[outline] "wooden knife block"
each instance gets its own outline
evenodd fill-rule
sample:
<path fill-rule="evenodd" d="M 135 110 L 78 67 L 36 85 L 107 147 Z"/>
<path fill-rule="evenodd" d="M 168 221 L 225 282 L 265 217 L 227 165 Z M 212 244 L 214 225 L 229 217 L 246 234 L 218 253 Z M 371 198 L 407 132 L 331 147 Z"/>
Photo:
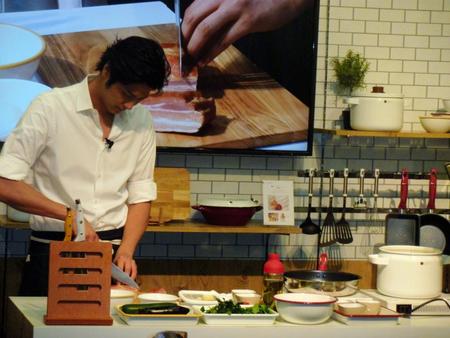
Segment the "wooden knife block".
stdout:
<path fill-rule="evenodd" d="M 49 287 L 47 303 L 47 313 L 44 317 L 45 324 L 50 325 L 112 325 L 112 319 L 110 315 L 110 297 L 111 275 L 112 247 L 111 243 L 95 242 L 68 242 L 52 241 L 50 245 L 49 278 Z"/>

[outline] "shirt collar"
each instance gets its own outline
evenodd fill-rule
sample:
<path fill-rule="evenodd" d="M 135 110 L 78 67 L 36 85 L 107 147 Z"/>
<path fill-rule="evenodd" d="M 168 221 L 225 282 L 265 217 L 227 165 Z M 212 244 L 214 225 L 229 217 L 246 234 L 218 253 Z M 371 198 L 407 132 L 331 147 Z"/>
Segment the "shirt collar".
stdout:
<path fill-rule="evenodd" d="M 94 76 L 96 75 L 94 74 L 90 74 L 84 78 L 79 84 L 78 82 L 78 89 L 76 106 L 76 110 L 79 112 L 89 110 L 93 111 L 94 109 L 90 95 L 88 83 L 88 80 Z"/>

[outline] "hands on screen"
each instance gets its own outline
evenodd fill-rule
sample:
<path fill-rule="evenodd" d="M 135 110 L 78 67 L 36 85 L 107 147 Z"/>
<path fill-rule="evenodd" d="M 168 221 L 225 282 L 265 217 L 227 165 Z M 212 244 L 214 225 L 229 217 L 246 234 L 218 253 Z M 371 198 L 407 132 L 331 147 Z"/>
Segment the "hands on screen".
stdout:
<path fill-rule="evenodd" d="M 312 4 L 312 0 L 229 0 L 225 1 L 219 0 L 195 0 L 186 10 L 183 18 L 182 27 L 185 49 L 192 62 L 202 66 L 207 64 L 231 44 L 242 37 L 250 33 L 274 30 L 286 24 L 296 17 L 301 10 L 307 6 Z"/>

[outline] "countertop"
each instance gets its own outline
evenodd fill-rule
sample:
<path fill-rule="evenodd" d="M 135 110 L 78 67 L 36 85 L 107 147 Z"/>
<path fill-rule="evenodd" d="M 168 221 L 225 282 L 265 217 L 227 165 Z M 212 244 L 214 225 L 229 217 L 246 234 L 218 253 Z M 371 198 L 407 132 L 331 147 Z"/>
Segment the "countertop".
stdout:
<path fill-rule="evenodd" d="M 175 325 L 165 326 L 159 325 L 137 326 L 128 326 L 120 318 L 113 316 L 114 321 L 112 326 L 73 326 L 69 325 L 61 326 L 48 326 L 43 323 L 43 317 L 46 312 L 46 297 L 10 297 L 7 328 L 9 338 L 80 338 L 121 338 L 125 337 L 142 338 L 152 337 L 159 332 L 171 330 L 188 332 L 188 338 L 227 338 L 252 337 L 265 338 L 296 337 L 321 338 L 325 337 L 342 338 L 360 337 L 369 338 L 374 337 L 419 338 L 446 338 L 450 336 L 450 317 L 415 317 L 411 319 L 401 318 L 398 325 L 386 324 L 377 322 L 356 326 L 347 325 L 331 319 L 325 323 L 317 325 L 296 325 L 278 321 L 274 325 L 266 326 L 216 326 L 200 323 L 196 325 Z"/>

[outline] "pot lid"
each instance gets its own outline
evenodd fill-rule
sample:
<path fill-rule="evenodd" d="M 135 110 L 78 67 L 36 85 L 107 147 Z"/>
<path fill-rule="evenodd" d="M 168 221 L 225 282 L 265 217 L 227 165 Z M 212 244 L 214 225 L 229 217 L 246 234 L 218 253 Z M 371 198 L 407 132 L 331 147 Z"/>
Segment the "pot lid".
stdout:
<path fill-rule="evenodd" d="M 251 207 L 255 207 L 259 206 L 259 202 L 254 200 L 235 200 L 215 199 L 205 199 L 200 202 L 199 205 L 203 206 L 214 207 L 245 208 Z"/>
<path fill-rule="evenodd" d="M 389 245 L 387 246 L 383 246 L 379 248 L 380 251 L 384 253 L 398 254 L 403 255 L 421 255 L 425 256 L 440 255 L 442 254 L 442 250 L 435 248 L 420 246 L 398 245 Z"/>

